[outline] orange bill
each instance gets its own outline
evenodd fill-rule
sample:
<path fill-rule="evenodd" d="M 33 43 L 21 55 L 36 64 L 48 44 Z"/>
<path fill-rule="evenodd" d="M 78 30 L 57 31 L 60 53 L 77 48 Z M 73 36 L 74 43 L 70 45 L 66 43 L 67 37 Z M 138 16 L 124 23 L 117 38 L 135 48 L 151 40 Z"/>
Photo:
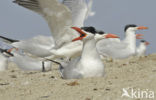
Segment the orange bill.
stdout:
<path fill-rule="evenodd" d="M 149 45 L 150 43 L 149 42 L 145 42 L 145 45 Z"/>
<path fill-rule="evenodd" d="M 142 34 L 136 34 L 136 39 L 144 39 L 140 36 L 145 36 Z"/>
<path fill-rule="evenodd" d="M 139 30 L 148 29 L 148 27 L 140 26 L 136 28 Z"/>
<path fill-rule="evenodd" d="M 121 38 L 115 34 L 112 34 L 110 33 L 105 36 L 107 38 Z"/>
<path fill-rule="evenodd" d="M 88 35 L 80 29 L 82 28 L 74 27 L 70 27 L 73 29 L 77 31 L 80 35 L 80 37 L 78 37 L 72 40 L 73 41 L 81 40 Z"/>
<path fill-rule="evenodd" d="M 72 40 L 73 42 L 78 40 L 82 40 L 84 38 L 82 37 L 78 37 Z"/>

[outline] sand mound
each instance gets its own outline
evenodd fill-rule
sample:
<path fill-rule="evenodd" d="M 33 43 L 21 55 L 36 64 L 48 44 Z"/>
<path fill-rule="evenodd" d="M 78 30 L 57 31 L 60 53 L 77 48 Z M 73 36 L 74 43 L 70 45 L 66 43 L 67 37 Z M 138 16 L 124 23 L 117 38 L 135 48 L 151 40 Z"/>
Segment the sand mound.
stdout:
<path fill-rule="evenodd" d="M 15 64 L 11 63 L 9 65 L 9 70 L 8 70 L 4 72 L 0 72 L 0 100 L 134 100 L 147 100 L 145 96 L 146 96 L 144 93 L 143 98 L 139 97 L 140 96 L 142 91 L 146 91 L 147 97 L 148 98 L 152 97 L 152 92 L 156 92 L 156 54 L 153 54 L 143 58 L 133 58 L 124 60 L 112 61 L 104 61 L 105 63 L 105 77 L 81 79 L 77 80 L 65 80 L 61 79 L 58 70 L 58 66 L 53 64 L 52 71 L 46 72 L 25 72 L 18 69 Z M 130 98 L 125 96 L 121 97 L 124 92 L 123 93 L 123 88 L 127 90 L 129 94 Z M 132 90 L 136 92 L 135 96 L 131 94 Z M 126 89 L 129 87 L 131 89 Z"/>

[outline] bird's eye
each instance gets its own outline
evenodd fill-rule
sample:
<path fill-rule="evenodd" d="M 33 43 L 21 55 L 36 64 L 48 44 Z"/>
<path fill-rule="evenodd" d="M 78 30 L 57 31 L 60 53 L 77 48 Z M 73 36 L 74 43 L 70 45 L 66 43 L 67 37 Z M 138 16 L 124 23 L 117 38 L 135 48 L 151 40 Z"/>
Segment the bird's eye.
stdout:
<path fill-rule="evenodd" d="M 87 35 L 85 34 L 81 34 L 80 38 L 81 37 L 85 37 Z"/>

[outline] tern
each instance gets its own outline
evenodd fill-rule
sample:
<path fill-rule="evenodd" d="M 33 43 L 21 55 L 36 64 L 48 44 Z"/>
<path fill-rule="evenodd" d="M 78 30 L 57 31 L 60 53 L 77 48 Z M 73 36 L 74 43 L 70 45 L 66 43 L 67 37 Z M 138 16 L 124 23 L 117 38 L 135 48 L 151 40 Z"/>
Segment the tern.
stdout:
<path fill-rule="evenodd" d="M 33 58 L 23 54 L 20 54 L 19 51 L 18 52 L 16 48 L 11 48 L 13 49 L 6 50 L 2 49 L 0 50 L 4 52 L 4 56 L 8 58 L 4 60 L 6 61 L 4 62 L 9 61 L 14 62 L 18 67 L 18 68 L 23 70 L 26 71 L 47 71 L 51 70 L 52 64 L 52 62 L 51 61 L 47 61 L 37 58 Z M 8 63 L 4 63 L 5 65 Z"/>
<path fill-rule="evenodd" d="M 76 58 L 71 60 L 68 64 L 62 65 L 61 74 L 64 79 L 75 79 L 91 77 L 99 77 L 104 76 L 104 65 L 100 57 L 96 48 L 96 43 L 100 40 L 106 38 L 118 38 L 118 36 L 113 34 L 98 34 L 93 28 L 92 30 L 94 31 L 89 31 L 91 32 L 79 28 L 77 27 L 71 27 L 74 29 L 81 34 L 80 35 L 78 38 L 73 39 L 73 42 L 78 40 L 82 40 L 83 42 L 83 46 L 81 56 L 80 56 Z M 90 27 L 89 30 L 91 29 Z"/>
<path fill-rule="evenodd" d="M 29 39 L 21 40 L 17 40 L 11 39 L 7 37 L 1 36 L 0 37 L 5 43 L 7 43 L 16 48 L 23 50 L 25 53 L 30 54 L 37 57 L 46 57 L 52 54 L 50 51 L 50 48 L 51 50 L 54 46 L 54 41 L 52 37 L 50 35 L 49 37 L 47 36 L 40 35 Z"/>
<path fill-rule="evenodd" d="M 7 69 L 8 65 L 8 61 L 6 57 L 2 54 L 0 54 L 0 71 L 5 71 Z"/>
<path fill-rule="evenodd" d="M 140 44 L 137 48 L 136 52 L 136 56 L 140 57 L 145 56 L 145 54 L 147 47 L 150 43 L 145 40 L 141 40 L 140 43 Z"/>
<path fill-rule="evenodd" d="M 9 53 L 8 53 L 6 49 L 4 49 L 0 48 L 0 71 L 4 71 L 7 70 L 8 66 L 8 57 L 13 54 Z"/>
<path fill-rule="evenodd" d="M 74 32 L 70 27 L 74 25 L 75 26 L 77 26 L 82 27 L 84 24 L 84 20 L 89 16 L 95 14 L 91 11 L 92 3 L 94 1 L 90 0 L 88 4 L 83 0 L 64 0 L 62 5 L 56 0 L 15 0 L 14 3 L 16 3 L 24 7 L 36 12 L 44 17 L 47 21 L 52 33 L 52 35 L 54 39 L 54 43 L 52 41 L 52 49 L 47 51 L 48 50 L 45 50 L 46 54 L 45 54 L 42 52 L 39 53 L 34 50 L 32 52 L 31 48 L 21 48 L 23 49 L 27 49 L 24 51 L 30 51 L 28 52 L 32 54 L 41 57 L 53 54 L 52 58 L 59 57 L 63 57 L 70 58 L 75 54 L 73 53 L 78 52 L 81 50 L 82 46 L 82 42 L 78 41 L 73 44 L 73 43 L 69 42 L 73 39 L 79 35 L 74 33 Z M 74 44 L 78 47 L 73 49 L 73 52 L 69 52 L 69 49 L 73 48 Z M 39 48 L 38 51 L 42 51 L 42 47 L 41 50 Z M 53 44 L 55 46 L 53 47 Z"/>
<path fill-rule="evenodd" d="M 118 59 L 122 59 L 127 58 L 133 55 L 135 55 L 136 49 L 136 36 L 138 37 L 143 35 L 140 34 L 136 35 L 135 32 L 137 30 L 149 29 L 147 27 L 141 26 L 137 27 L 139 26 L 132 24 L 129 25 L 126 25 L 125 28 L 125 39 L 120 41 L 121 40 L 115 40 L 104 42 L 106 41 L 102 42 L 104 41 L 99 41 L 101 42 L 97 44 L 97 48 L 100 54 L 104 56 L 113 58 Z"/>

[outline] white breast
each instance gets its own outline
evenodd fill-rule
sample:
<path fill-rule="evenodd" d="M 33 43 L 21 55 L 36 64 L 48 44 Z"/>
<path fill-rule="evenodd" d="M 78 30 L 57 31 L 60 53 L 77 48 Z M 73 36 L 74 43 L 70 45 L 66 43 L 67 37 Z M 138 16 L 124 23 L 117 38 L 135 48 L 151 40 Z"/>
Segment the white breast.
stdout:
<path fill-rule="evenodd" d="M 1 53 L 0 56 L 0 71 L 3 71 L 7 69 L 8 65 L 8 61 L 6 57 L 4 57 Z"/>

